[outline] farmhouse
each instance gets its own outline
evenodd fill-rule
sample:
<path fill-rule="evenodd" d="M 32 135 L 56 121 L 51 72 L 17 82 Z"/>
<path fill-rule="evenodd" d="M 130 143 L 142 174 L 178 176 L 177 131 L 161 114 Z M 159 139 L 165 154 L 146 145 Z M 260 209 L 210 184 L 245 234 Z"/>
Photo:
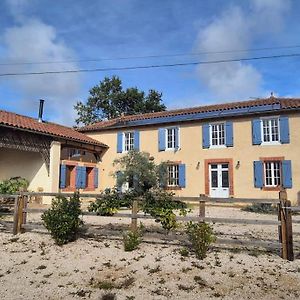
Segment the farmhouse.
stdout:
<path fill-rule="evenodd" d="M 122 117 L 82 127 L 79 131 L 88 135 L 95 140 L 101 141 L 110 146 L 103 158 L 100 173 L 100 190 L 116 185 L 116 179 L 111 175 L 114 171 L 112 165 L 113 160 L 133 149 L 149 152 L 154 158 L 156 162 L 168 161 L 168 185 L 165 187 L 179 196 L 197 196 L 202 193 L 212 197 L 274 198 L 278 197 L 278 191 L 282 188 L 287 189 L 288 197 L 295 203 L 300 200 L 300 99 L 277 98 L 272 96 L 268 98 L 247 101 L 221 104 Z"/>
<path fill-rule="evenodd" d="M 71 128 L 52 123 L 46 122 L 42 120 L 42 112 L 38 120 L 6 111 L 0 110 L 0 180 L 8 179 L 12 177 L 20 176 L 26 178 L 29 182 L 29 191 L 49 192 L 68 191 L 74 191 L 79 188 L 82 192 L 89 191 L 94 191 L 98 189 L 99 163 L 108 146 L 85 135 Z"/>

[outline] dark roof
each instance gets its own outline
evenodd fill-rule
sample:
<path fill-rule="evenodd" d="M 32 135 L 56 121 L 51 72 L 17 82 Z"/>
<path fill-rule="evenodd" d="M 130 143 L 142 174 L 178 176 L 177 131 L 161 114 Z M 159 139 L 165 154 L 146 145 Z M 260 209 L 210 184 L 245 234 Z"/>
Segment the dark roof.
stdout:
<path fill-rule="evenodd" d="M 246 108 L 258 108 L 259 112 L 261 107 L 267 106 L 269 111 L 275 110 L 300 109 L 300 98 L 277 98 L 272 96 L 269 98 L 257 99 L 253 100 L 218 104 L 173 110 L 158 112 L 126 116 L 119 117 L 114 119 L 99 122 L 79 128 L 78 130 L 82 132 L 99 131 L 114 128 L 138 125 L 136 121 L 149 120 L 154 120 L 150 123 L 155 125 L 155 119 L 157 119 L 157 123 L 163 123 L 161 119 L 165 117 L 166 123 L 170 122 L 170 117 L 179 116 L 183 116 L 182 118 L 178 118 L 173 121 L 186 121 L 190 120 L 189 116 L 196 114 L 200 114 L 214 112 L 224 112 L 228 116 L 230 115 L 230 111 Z M 217 117 L 217 115 L 211 114 L 212 117 Z M 247 112 L 243 112 L 243 114 L 247 114 Z M 266 110 L 260 110 L 262 111 L 266 112 Z M 201 120 L 201 117 L 197 118 Z M 142 125 L 141 121 L 140 125 Z"/>
<path fill-rule="evenodd" d="M 48 122 L 40 122 L 36 119 L 29 117 L 10 112 L 5 111 L 0 109 L 0 126 L 3 125 L 10 127 L 17 128 L 22 130 L 26 130 L 37 133 L 65 139 L 74 141 L 79 142 L 85 144 L 94 145 L 104 147 L 108 147 L 108 146 L 89 137 L 84 134 L 79 132 L 72 128 Z"/>

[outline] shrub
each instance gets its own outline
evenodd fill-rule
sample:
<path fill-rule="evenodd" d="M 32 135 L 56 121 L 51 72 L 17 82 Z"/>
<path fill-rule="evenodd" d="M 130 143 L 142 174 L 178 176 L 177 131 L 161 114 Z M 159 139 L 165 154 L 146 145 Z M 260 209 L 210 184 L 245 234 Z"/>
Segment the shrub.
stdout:
<path fill-rule="evenodd" d="M 89 211 L 95 212 L 99 215 L 104 216 L 113 216 L 120 208 L 121 207 L 131 207 L 132 201 L 132 197 L 131 193 L 120 194 L 117 189 L 107 189 L 101 194 L 100 198 L 97 198 L 96 201 L 91 203 L 88 208 Z"/>
<path fill-rule="evenodd" d="M 9 179 L 1 182 L 0 183 L 0 194 L 13 194 L 20 191 L 21 190 L 26 191 L 29 185 L 29 183 L 25 178 L 19 177 L 13 177 Z"/>
<path fill-rule="evenodd" d="M 139 243 L 140 245 L 141 240 L 141 238 L 140 240 L 141 235 L 139 231 L 129 231 L 125 233 L 124 233 L 123 237 L 124 249 L 126 251 L 132 251 L 138 248 Z"/>
<path fill-rule="evenodd" d="M 244 211 L 257 213 L 268 214 L 276 214 L 277 212 L 277 207 L 273 205 L 270 203 L 252 203 L 252 204 L 247 206 L 241 209 Z"/>
<path fill-rule="evenodd" d="M 190 222 L 187 224 L 187 228 L 186 230 L 193 249 L 196 255 L 199 259 L 204 259 L 211 243 L 213 243 L 216 239 L 216 237 L 214 236 L 212 227 L 208 224 L 203 222 L 204 223 L 198 223 Z"/>
<path fill-rule="evenodd" d="M 66 198 L 61 196 L 53 199 L 52 204 L 50 209 L 43 213 L 42 218 L 45 226 L 58 245 L 62 245 L 75 240 L 79 231 L 80 227 L 83 223 L 80 217 L 81 212 L 80 205 L 80 199 L 78 193 L 74 193 L 73 197 L 70 197 L 70 201 Z"/>
<path fill-rule="evenodd" d="M 180 215 L 186 215 L 188 211 L 186 203 L 179 201 L 175 201 L 173 198 L 173 194 L 162 190 L 152 190 L 145 192 L 142 204 L 142 209 L 144 213 L 148 213 L 155 218 L 155 222 L 160 222 L 163 228 L 168 231 L 174 229 L 179 225 L 176 221 L 176 216 L 173 210 L 180 210 Z"/>

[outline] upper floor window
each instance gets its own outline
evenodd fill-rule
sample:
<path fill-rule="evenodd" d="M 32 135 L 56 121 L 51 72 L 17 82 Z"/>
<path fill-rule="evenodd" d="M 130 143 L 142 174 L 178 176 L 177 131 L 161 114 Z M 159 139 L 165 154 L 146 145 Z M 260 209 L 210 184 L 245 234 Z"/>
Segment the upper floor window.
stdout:
<path fill-rule="evenodd" d="M 159 128 L 158 133 L 158 147 L 159 151 L 172 150 L 178 150 L 179 148 L 179 128 L 177 127 L 171 127 L 167 128 Z"/>
<path fill-rule="evenodd" d="M 179 186 L 179 165 L 177 164 L 175 165 L 168 165 L 167 170 L 168 175 L 167 184 L 169 186 Z"/>
<path fill-rule="evenodd" d="M 126 152 L 133 150 L 139 151 L 140 145 L 140 134 L 138 130 L 136 130 L 134 131 L 118 132 L 117 135 L 117 153 L 121 153 Z"/>
<path fill-rule="evenodd" d="M 257 119 L 252 119 L 252 145 L 267 145 L 282 144 L 286 144 L 290 143 L 289 120 L 290 119 L 286 116 L 274 117 L 265 118 Z"/>
<path fill-rule="evenodd" d="M 280 141 L 279 132 L 279 119 L 277 118 L 271 118 L 269 119 L 262 119 L 261 125 L 262 127 L 262 141 L 265 143 L 278 142 Z"/>
<path fill-rule="evenodd" d="M 202 127 L 202 136 L 203 140 L 202 145 L 203 148 L 208 148 L 229 147 L 233 147 L 233 122 L 231 121 L 227 121 L 225 122 L 219 123 L 203 124 Z"/>
<path fill-rule="evenodd" d="M 69 156 L 72 157 L 78 157 L 84 155 L 85 155 L 85 151 L 78 149 L 71 148 L 70 150 L 69 148 Z"/>
<path fill-rule="evenodd" d="M 166 143 L 167 147 L 165 148 L 170 149 L 175 149 L 176 147 L 176 138 L 177 140 L 176 132 L 176 128 L 167 128 L 166 131 L 166 140 L 167 138 Z"/>
<path fill-rule="evenodd" d="M 217 124 L 211 124 L 210 126 L 210 130 L 211 146 L 225 146 L 225 128 L 224 123 L 221 123 Z"/>
<path fill-rule="evenodd" d="M 124 135 L 124 151 L 126 152 L 130 151 L 134 149 L 134 132 L 125 132 Z"/>

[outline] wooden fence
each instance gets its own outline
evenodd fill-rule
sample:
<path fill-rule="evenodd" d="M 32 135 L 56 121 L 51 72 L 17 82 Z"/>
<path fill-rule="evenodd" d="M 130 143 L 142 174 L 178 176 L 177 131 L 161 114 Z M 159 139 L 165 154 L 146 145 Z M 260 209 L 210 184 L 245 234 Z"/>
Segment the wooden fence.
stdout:
<path fill-rule="evenodd" d="M 291 207 L 291 201 L 287 200 L 287 192 L 284 190 L 279 193 L 279 199 L 263 199 L 241 198 L 211 198 L 201 195 L 198 197 L 183 197 L 175 198 L 175 200 L 197 202 L 199 206 L 198 216 L 177 216 L 177 220 L 182 221 L 189 221 L 236 224 L 269 225 L 274 225 L 278 226 L 278 232 L 279 240 L 278 244 L 280 248 L 281 257 L 290 261 L 294 260 L 293 247 L 292 213 L 292 211 L 300 211 L 300 207 Z M 206 217 L 206 204 L 212 204 L 214 203 L 262 203 L 277 204 L 278 210 L 278 221 L 272 220 L 243 219 L 231 218 L 216 218 Z M 21 192 L 20 194 L 14 195 L 0 195 L 0 197 L 6 197 L 14 198 L 14 209 L 13 234 L 21 233 L 25 231 L 26 227 L 29 228 L 26 224 L 27 214 L 31 212 L 40 213 L 44 212 L 46 209 L 36 209 L 27 207 L 28 201 L 28 197 L 35 196 L 54 196 L 52 197 L 60 196 L 71 197 L 74 193 L 66 193 L 62 194 L 56 193 L 41 193 Z M 121 213 L 116 213 L 113 217 L 124 218 L 131 218 L 131 230 L 136 231 L 137 229 L 137 219 L 155 219 L 152 216 L 138 213 L 138 204 L 139 200 L 134 200 L 133 202 L 131 214 Z M 92 194 L 81 194 L 79 198 L 101 198 L 102 195 Z M 270 243 L 264 243 L 261 241 L 251 241 L 249 245 L 270 246 Z M 219 243 L 234 243 L 234 241 L 229 241 L 225 239 L 218 239 Z M 83 215 L 98 215 L 94 212 L 91 212 L 83 211 Z M 244 242 L 242 244 L 249 244 Z"/>

